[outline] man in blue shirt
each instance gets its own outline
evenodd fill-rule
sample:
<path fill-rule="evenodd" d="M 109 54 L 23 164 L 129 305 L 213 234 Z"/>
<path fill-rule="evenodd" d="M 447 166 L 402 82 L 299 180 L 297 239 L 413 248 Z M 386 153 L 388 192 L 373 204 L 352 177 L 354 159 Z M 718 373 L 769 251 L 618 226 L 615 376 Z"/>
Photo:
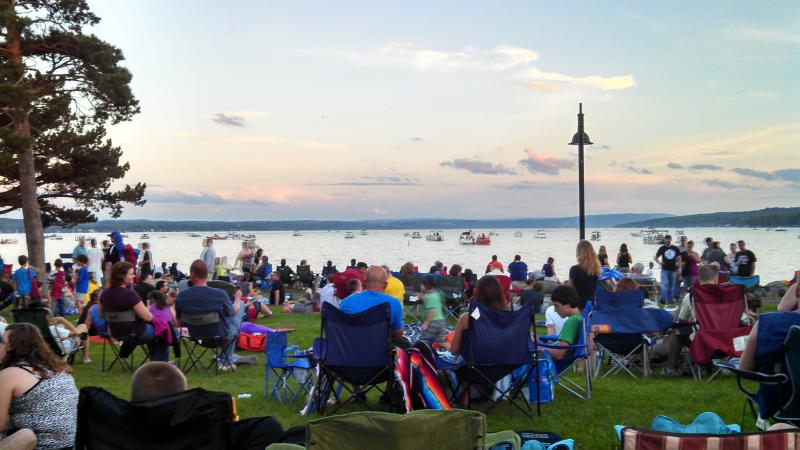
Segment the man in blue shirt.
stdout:
<path fill-rule="evenodd" d="M 512 282 L 512 287 L 517 288 L 524 288 L 528 269 L 526 263 L 522 262 L 520 255 L 515 255 L 514 261 L 509 264 L 507 268 Z"/>
<path fill-rule="evenodd" d="M 392 331 L 392 342 L 403 344 L 408 342 L 403 335 L 403 315 L 402 306 L 397 299 L 383 292 L 387 284 L 387 273 L 381 266 L 372 266 L 365 273 L 364 291 L 350 295 L 341 302 L 340 306 L 340 310 L 348 314 L 357 314 L 377 305 L 385 303 L 389 303 L 390 307 L 390 324 Z"/>

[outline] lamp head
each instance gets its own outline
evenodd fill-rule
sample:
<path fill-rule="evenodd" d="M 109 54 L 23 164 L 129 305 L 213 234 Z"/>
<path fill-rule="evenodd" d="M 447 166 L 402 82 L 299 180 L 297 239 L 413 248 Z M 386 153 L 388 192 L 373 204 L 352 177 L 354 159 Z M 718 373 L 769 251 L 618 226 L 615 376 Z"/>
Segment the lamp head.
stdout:
<path fill-rule="evenodd" d="M 580 137 L 579 133 L 575 133 L 569 145 L 578 145 L 582 142 L 580 142 Z M 590 139 L 587 133 L 583 132 L 583 144 L 586 145 L 591 145 L 593 144 Z"/>

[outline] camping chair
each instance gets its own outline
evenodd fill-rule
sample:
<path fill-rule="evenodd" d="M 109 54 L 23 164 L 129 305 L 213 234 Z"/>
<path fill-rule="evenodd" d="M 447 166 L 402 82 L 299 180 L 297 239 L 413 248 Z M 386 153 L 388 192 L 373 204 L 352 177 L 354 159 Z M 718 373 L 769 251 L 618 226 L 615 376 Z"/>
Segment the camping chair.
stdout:
<path fill-rule="evenodd" d="M 439 278 L 439 287 L 444 295 L 446 302 L 445 314 L 457 320 L 459 316 L 468 306 L 466 303 L 465 286 L 464 278 L 458 276 L 444 275 Z"/>
<path fill-rule="evenodd" d="M 222 280 L 210 280 L 206 282 L 208 287 L 216 288 L 225 291 L 232 303 L 235 299 L 235 294 L 238 289 L 238 287 L 232 283 Z"/>
<path fill-rule="evenodd" d="M 725 358 L 740 357 L 743 346 L 734 346 L 734 340 L 750 333 L 752 326 L 742 326 L 741 321 L 746 309 L 746 300 L 742 286 L 733 284 L 725 285 L 702 284 L 695 282 L 690 292 L 690 298 L 693 304 L 697 325 L 694 337 L 690 345 L 690 354 L 692 362 L 690 366 L 695 380 L 699 381 L 702 377 L 702 370 L 695 365 L 705 366 L 709 364 L 714 357 Z M 708 380 L 710 382 L 722 369 L 718 368 Z"/>
<path fill-rule="evenodd" d="M 314 287 L 314 275 L 311 270 L 311 266 L 303 266 L 297 265 L 296 267 L 297 271 L 296 272 L 297 280 L 307 287 Z"/>
<path fill-rule="evenodd" d="M 188 328 L 188 336 L 182 336 L 187 353 L 187 361 L 182 370 L 187 374 L 195 367 L 203 370 L 206 374 L 210 375 L 209 369 L 215 364 L 217 374 L 227 368 L 235 370 L 233 362 L 228 359 L 227 352 L 231 346 L 235 344 L 235 339 L 227 338 L 227 327 L 217 311 L 200 314 L 181 314 L 179 318 L 180 324 Z M 212 352 L 214 357 L 210 363 L 204 366 L 201 360 L 208 352 Z"/>
<path fill-rule="evenodd" d="M 132 372 L 138 366 L 145 363 L 149 358 L 149 353 L 145 344 L 138 344 L 138 337 L 134 330 L 136 323 L 136 316 L 133 310 L 126 310 L 128 311 L 116 312 L 104 311 L 105 318 L 108 329 L 108 336 L 113 340 L 121 341 L 121 349 L 111 348 L 115 355 L 115 359 L 107 369 L 109 372 L 117 360 L 128 370 Z M 136 365 L 134 355 L 137 347 L 141 347 L 145 355 L 140 364 Z"/>
<path fill-rule="evenodd" d="M 351 315 L 341 311 L 329 303 L 322 305 L 320 338 L 314 341 L 314 356 L 320 368 L 320 372 L 315 390 L 318 402 L 316 409 L 319 415 L 323 414 L 332 385 L 337 382 L 347 390 L 350 396 L 339 404 L 334 412 L 346 404 L 359 400 L 369 407 L 366 403 L 366 395 L 373 387 L 385 395 L 392 395 L 394 383 L 394 361 L 393 348 L 391 344 L 390 308 L 388 303 L 382 303 L 360 313 Z M 382 390 L 378 384 L 387 383 L 386 391 Z"/>
<path fill-rule="evenodd" d="M 608 354 L 610 366 L 600 378 L 623 371 L 633 378 L 637 378 L 633 370 L 637 366 L 644 376 L 648 376 L 650 372 L 649 363 L 649 350 L 655 342 L 655 338 L 649 335 L 656 333 L 662 333 L 671 328 L 673 321 L 672 317 L 668 312 L 655 308 L 643 308 L 643 290 L 612 292 L 598 286 L 595 293 L 594 308 L 590 317 L 591 329 L 594 333 L 594 341 L 598 355 L 595 376 L 600 375 L 603 361 Z M 636 361 L 641 354 L 641 363 Z"/>
<path fill-rule="evenodd" d="M 12 318 L 15 323 L 28 323 L 38 328 L 45 341 L 54 353 L 71 364 L 74 359 L 75 354 L 81 350 L 82 346 L 77 345 L 68 352 L 66 350 L 64 344 L 59 337 L 53 336 L 48 322 L 47 317 L 50 312 L 47 308 L 41 307 L 30 307 L 28 308 L 16 308 L 12 309 Z"/>
<path fill-rule="evenodd" d="M 287 333 L 268 331 L 267 336 L 267 345 L 265 349 L 266 360 L 265 365 L 265 373 L 264 398 L 275 397 L 281 402 L 288 400 L 292 402 L 302 393 L 309 393 L 311 381 L 311 371 L 310 354 L 306 352 L 298 352 L 298 345 L 287 346 Z M 294 379 L 298 387 L 294 390 L 288 383 L 290 378 Z M 270 384 L 273 385 L 270 391 Z"/>
<path fill-rule="evenodd" d="M 476 303 L 471 306 L 468 329 L 463 341 L 460 353 L 465 357 L 461 364 L 449 364 L 437 358 L 437 369 L 455 371 L 458 381 L 451 399 L 453 403 L 465 392 L 470 392 L 473 387 L 491 402 L 487 413 L 501 401 L 507 401 L 527 416 L 531 416 L 530 404 L 521 397 L 525 407 L 519 405 L 518 399 L 522 387 L 526 385 L 531 372 L 538 367 L 538 355 L 529 351 L 532 328 L 535 335 L 531 305 L 525 305 L 517 311 L 501 311 Z M 523 372 L 517 372 L 505 390 L 498 387 L 497 382 L 524 366 Z M 540 413 L 540 401 L 537 394 L 537 414 Z M 492 400 L 493 394 L 497 394 L 497 400 Z"/>
<path fill-rule="evenodd" d="M 80 390 L 76 442 L 76 448 L 81 450 L 142 449 L 158 450 L 199 448 L 208 449 L 222 449 L 231 448 L 232 424 L 235 419 L 235 407 L 230 394 L 209 391 L 199 388 L 189 390 L 153 401 L 129 402 L 118 398 L 100 387 L 85 387 Z"/>
<path fill-rule="evenodd" d="M 652 450 L 675 449 L 736 449 L 759 450 L 785 450 L 796 449 L 800 443 L 800 432 L 796 429 L 781 430 L 753 433 L 709 434 L 699 434 L 669 433 L 637 428 L 626 427 L 621 430 L 621 448 L 625 450 Z"/>
<path fill-rule="evenodd" d="M 423 279 L 421 275 L 417 273 L 412 274 L 398 274 L 397 278 L 404 284 L 405 291 L 403 303 L 404 303 L 404 316 L 407 316 L 411 319 L 410 322 L 418 322 L 422 321 L 422 315 L 424 312 L 424 305 L 422 304 L 422 300 L 419 296 L 421 289 Z M 416 301 L 412 301 L 412 297 L 416 298 Z"/>
<path fill-rule="evenodd" d="M 796 426 L 800 426 L 800 364 L 800 326 L 794 325 L 788 329 L 781 354 L 776 358 L 775 371 L 771 373 L 765 373 L 743 370 L 727 361 L 714 362 L 718 367 L 732 372 L 736 375 L 739 388 L 743 393 L 759 428 L 769 426 L 767 420 L 773 418 L 780 421 L 788 422 Z M 760 383 L 760 387 L 757 393 L 753 393 L 744 388 L 742 379 Z"/>
<path fill-rule="evenodd" d="M 590 400 L 592 387 L 590 358 L 591 350 L 588 343 L 589 333 L 589 322 L 588 318 L 592 310 L 593 301 L 588 301 L 582 311 L 582 318 L 581 333 L 575 345 L 564 347 L 549 343 L 558 341 L 558 336 L 539 336 L 537 341 L 529 343 L 529 347 L 531 351 L 541 350 L 549 348 L 566 348 L 572 353 L 558 361 L 554 361 L 555 373 L 557 385 L 579 398 L 586 400 Z M 568 372 L 578 370 L 584 372 L 583 376 L 584 380 L 583 385 L 567 377 Z"/>

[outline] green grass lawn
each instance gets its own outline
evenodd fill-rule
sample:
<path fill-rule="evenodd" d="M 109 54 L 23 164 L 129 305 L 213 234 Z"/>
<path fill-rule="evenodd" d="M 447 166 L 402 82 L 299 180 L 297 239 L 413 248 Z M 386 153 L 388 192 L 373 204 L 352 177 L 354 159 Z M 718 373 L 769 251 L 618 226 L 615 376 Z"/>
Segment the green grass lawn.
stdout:
<path fill-rule="evenodd" d="M 491 412 L 487 419 L 489 431 L 511 430 L 522 431 L 531 430 L 555 432 L 565 437 L 573 438 L 581 449 L 601 449 L 616 448 L 617 442 L 611 426 L 618 424 L 647 426 L 653 417 L 660 414 L 687 422 L 703 411 L 715 411 L 728 423 L 739 423 L 748 431 L 755 430 L 749 412 L 743 421 L 743 397 L 737 388 L 733 376 L 718 377 L 711 382 L 695 382 L 690 378 L 665 378 L 657 376 L 633 380 L 625 374 L 595 380 L 591 401 L 581 400 L 561 389 L 557 389 L 555 402 L 543 406 L 541 417 L 528 418 L 508 405 L 502 405 Z M 235 395 L 249 393 L 251 398 L 238 400 L 238 410 L 241 418 L 269 415 L 279 418 L 285 427 L 303 424 L 314 417 L 303 417 L 298 414 L 303 405 L 299 398 L 294 404 L 282 404 L 275 400 L 264 400 L 264 354 L 259 354 L 259 364 L 252 366 L 242 366 L 234 373 L 207 376 L 194 370 L 188 377 L 190 386 L 225 392 Z M 96 344 L 91 349 L 92 364 L 84 365 L 77 360 L 74 367 L 77 386 L 100 386 L 123 398 L 128 398 L 130 374 L 115 366 L 111 372 L 100 372 L 101 346 Z M 289 337 L 289 343 L 308 348 L 319 333 L 320 321 L 318 314 L 288 314 L 276 313 L 273 317 L 259 322 L 272 327 L 288 327 L 297 329 Z M 383 408 L 376 400 L 370 403 L 375 408 Z M 774 306 L 766 306 L 765 310 L 774 310 Z M 660 366 L 655 366 L 655 372 L 660 371 Z"/>

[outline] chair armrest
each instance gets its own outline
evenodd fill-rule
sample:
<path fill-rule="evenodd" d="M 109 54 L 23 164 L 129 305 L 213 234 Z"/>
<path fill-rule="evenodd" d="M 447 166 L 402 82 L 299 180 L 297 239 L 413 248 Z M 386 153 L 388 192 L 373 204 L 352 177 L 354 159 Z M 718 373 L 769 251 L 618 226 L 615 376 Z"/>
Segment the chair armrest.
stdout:
<path fill-rule="evenodd" d="M 740 378 L 765 384 L 781 384 L 786 383 L 790 380 L 787 375 L 782 373 L 772 374 L 767 374 L 759 372 L 744 370 L 730 364 L 726 364 L 727 361 L 724 360 L 712 361 L 715 366 L 731 371 L 739 378 Z"/>
<path fill-rule="evenodd" d="M 559 336 L 557 335 L 546 335 L 542 336 L 537 336 L 540 341 L 558 341 Z"/>
<path fill-rule="evenodd" d="M 543 342 L 536 342 L 535 345 L 535 350 L 538 350 L 539 348 L 550 349 L 576 350 L 580 350 L 583 349 L 588 348 L 588 344 L 563 346 L 559 345 L 542 343 Z"/>

